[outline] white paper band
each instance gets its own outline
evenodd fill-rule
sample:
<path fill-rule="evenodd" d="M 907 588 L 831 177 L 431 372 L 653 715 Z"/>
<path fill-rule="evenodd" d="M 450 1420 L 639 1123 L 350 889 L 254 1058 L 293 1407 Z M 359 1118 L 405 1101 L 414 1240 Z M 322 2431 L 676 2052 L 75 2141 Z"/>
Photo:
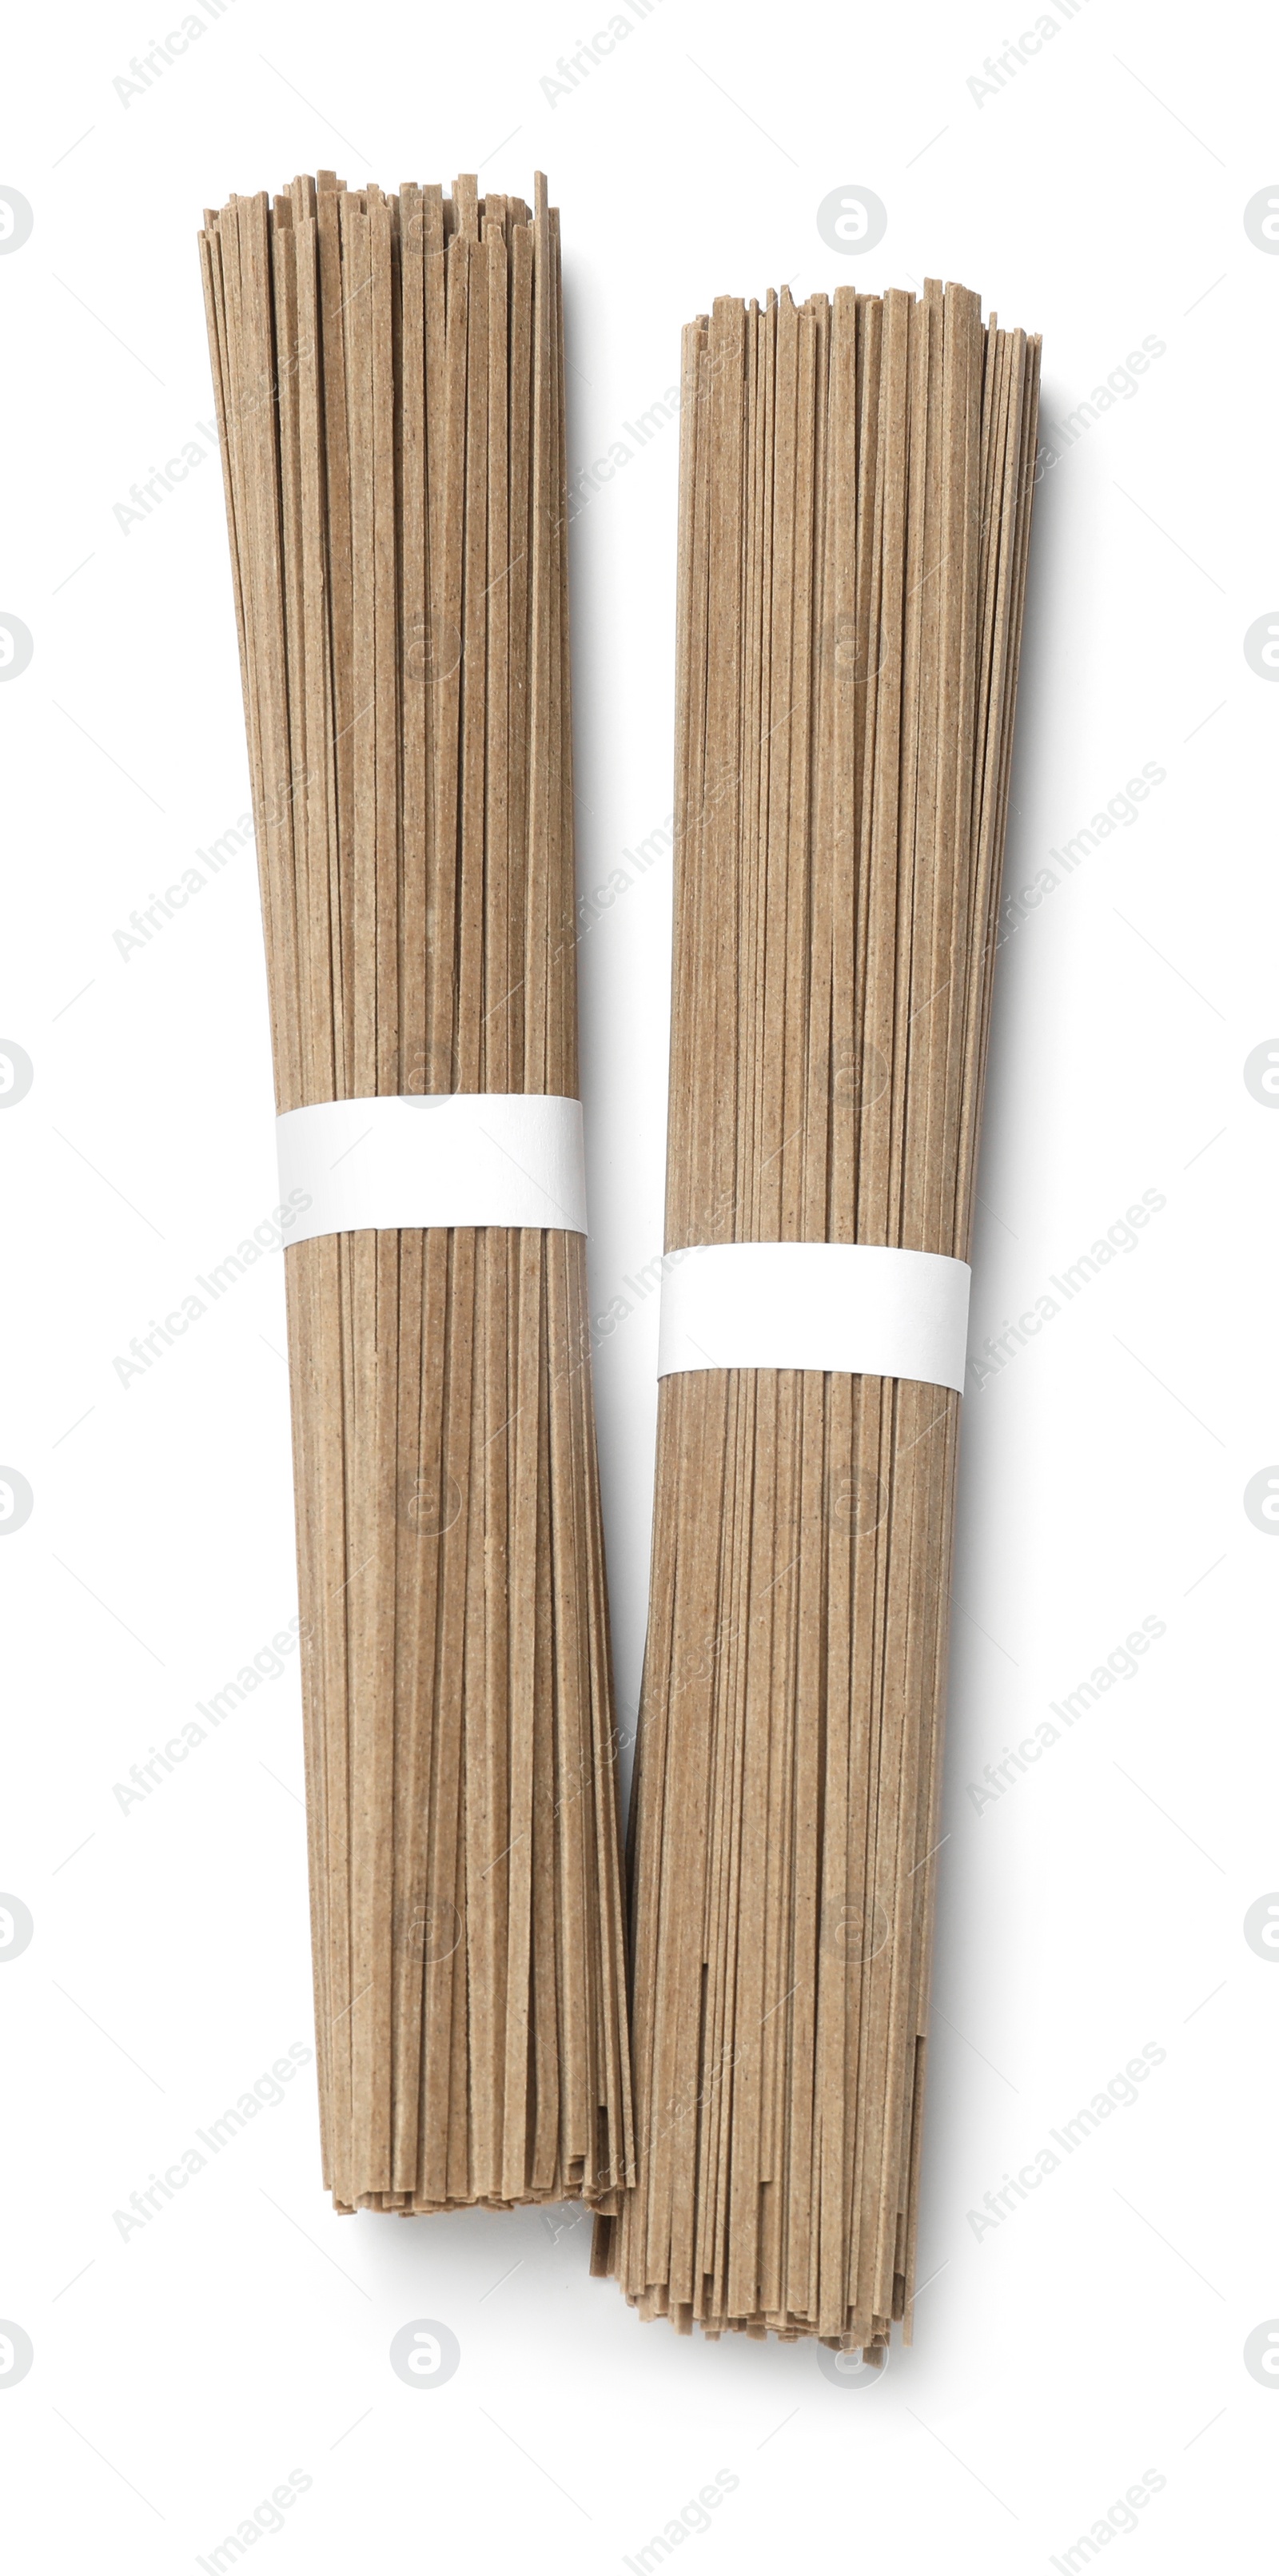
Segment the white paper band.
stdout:
<path fill-rule="evenodd" d="M 695 1247 L 669 1254 L 662 1276 L 658 1376 L 710 1368 L 773 1368 L 843 1372 L 910 1379 L 963 1390 L 971 1273 L 968 1265 L 950 1257 L 879 1246 L 768 1242 Z"/>
<path fill-rule="evenodd" d="M 379 1096 L 318 1104 L 291 1111 L 276 1119 L 281 1199 L 300 1208 L 289 1239 L 297 1241 L 337 1232 L 427 1227 L 551 1228 L 586 1233 L 582 1109 L 578 1100 L 535 1094 Z"/>

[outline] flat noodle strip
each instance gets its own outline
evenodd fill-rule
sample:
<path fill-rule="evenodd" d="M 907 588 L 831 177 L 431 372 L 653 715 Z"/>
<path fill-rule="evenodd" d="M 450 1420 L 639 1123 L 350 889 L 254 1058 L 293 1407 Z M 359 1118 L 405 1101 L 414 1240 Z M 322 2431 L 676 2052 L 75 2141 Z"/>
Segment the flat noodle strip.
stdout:
<path fill-rule="evenodd" d="M 968 1257 L 1031 499 L 1039 342 L 982 325 L 975 294 L 927 280 L 923 294 L 717 304 L 684 333 L 668 1247 L 740 1240 L 863 1242 Z M 677 1374 L 660 1385 L 651 1608 L 631 1827 L 638 2188 L 597 2229 L 592 2268 L 613 2274 L 643 2317 L 668 2316 L 679 2330 L 808 2336 L 882 2361 L 894 2318 L 909 2328 L 913 2291 L 959 1398 L 928 1384 L 766 1370 Z"/>
<path fill-rule="evenodd" d="M 454 1091 L 578 1092 L 559 223 L 539 175 L 535 203 L 478 195 L 477 183 L 352 192 L 324 172 L 206 215 L 201 251 L 222 448 L 263 901 L 278 1110 L 338 1099 Z M 633 2170 L 612 1688 L 581 1237 L 546 1231 L 419 1229 L 322 1237 L 286 1249 L 323 2174 L 338 2206 L 418 2211 L 575 2198 L 614 2214 Z"/>

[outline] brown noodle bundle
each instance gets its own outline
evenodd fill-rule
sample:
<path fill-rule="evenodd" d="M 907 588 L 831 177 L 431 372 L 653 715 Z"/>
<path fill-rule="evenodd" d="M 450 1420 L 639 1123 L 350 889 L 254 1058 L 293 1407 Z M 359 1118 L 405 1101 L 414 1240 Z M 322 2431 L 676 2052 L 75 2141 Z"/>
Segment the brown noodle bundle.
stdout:
<path fill-rule="evenodd" d="M 539 178 L 536 203 L 435 187 L 350 192 L 323 173 L 207 215 L 202 250 L 224 462 L 265 924 L 278 1109 L 384 1094 L 578 1092 L 559 225 Z M 337 2205 L 411 2211 L 573 2198 L 615 2210 L 630 2158 L 613 1713 L 581 1234 L 488 1227 L 340 1233 L 286 1250 L 323 2166 Z"/>
<path fill-rule="evenodd" d="M 929 281 L 923 294 L 720 302 L 684 334 L 674 979 L 666 1245 L 755 1241 L 866 1243 L 968 1257 L 1034 461 L 1038 342 L 982 324 L 975 294 Z M 939 1385 L 831 1373 L 705 1369 L 661 1384 L 650 1612 L 633 1817 L 634 2023 L 639 2188 L 597 2231 L 595 2259 L 642 2312 L 690 2328 L 815 2336 L 878 2357 L 912 2301 L 958 1400 Z"/>

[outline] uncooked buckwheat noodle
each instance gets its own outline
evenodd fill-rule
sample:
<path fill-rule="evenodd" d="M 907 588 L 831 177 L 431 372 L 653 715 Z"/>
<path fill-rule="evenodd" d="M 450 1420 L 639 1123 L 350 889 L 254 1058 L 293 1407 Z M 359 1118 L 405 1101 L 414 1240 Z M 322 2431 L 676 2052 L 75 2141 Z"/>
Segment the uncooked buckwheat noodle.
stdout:
<path fill-rule="evenodd" d="M 1039 342 L 982 325 L 977 295 L 928 281 L 923 294 L 720 302 L 684 334 L 674 972 L 666 1245 L 757 1240 L 877 1244 L 968 1257 L 1033 473 Z M 598 2229 L 594 2258 L 646 2317 L 668 2316 L 680 2331 L 804 2334 L 882 2360 L 894 2317 L 911 2325 L 958 1398 L 935 1384 L 762 1368 L 675 1374 L 661 1382 L 651 1597 L 632 1830 L 633 1976 L 638 2188 Z"/>
<path fill-rule="evenodd" d="M 539 177 L 535 211 L 459 178 L 450 203 L 438 186 L 350 192 L 326 172 L 207 214 L 202 250 L 222 442 L 265 926 L 278 1109 L 381 1094 L 524 1092 L 577 1096 L 560 235 Z M 631 2161 L 611 1680 L 587 1328 L 584 1237 L 567 1231 L 441 1228 L 331 1234 L 286 1249 L 323 2168 L 337 2207 L 412 2211 L 572 2198 L 614 2210 Z"/>

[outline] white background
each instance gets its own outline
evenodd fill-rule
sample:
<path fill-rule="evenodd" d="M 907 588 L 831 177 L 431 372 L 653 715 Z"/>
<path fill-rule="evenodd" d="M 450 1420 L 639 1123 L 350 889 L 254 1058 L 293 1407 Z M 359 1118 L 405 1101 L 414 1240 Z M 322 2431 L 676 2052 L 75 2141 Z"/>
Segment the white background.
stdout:
<path fill-rule="evenodd" d="M 0 606 L 34 635 L 31 667 L 0 689 L 7 813 L 0 1030 L 33 1060 L 33 1087 L 0 1115 L 5 1251 L 0 1457 L 30 1481 L 34 1510 L 0 1545 L 7 1743 L 0 1882 L 31 1909 L 35 1938 L 0 1966 L 6 2101 L 0 2309 L 32 2338 L 33 2368 L 0 2386 L 7 2558 L 16 2569 L 180 2570 L 218 2546 L 295 2467 L 313 2482 L 259 2546 L 269 2566 L 619 2568 L 723 2468 L 739 2482 L 678 2544 L 700 2573 L 876 2552 L 909 2569 L 1029 2570 L 1062 2555 L 1148 2470 L 1166 2482 L 1103 2546 L 1169 2572 L 1255 2558 L 1279 2391 L 1244 2368 L 1244 2339 L 1279 2310 L 1274 2198 L 1276 1960 L 1244 1940 L 1245 1910 L 1277 1885 L 1272 1543 L 1243 1510 L 1244 1485 L 1279 1454 L 1273 1318 L 1277 1117 L 1244 1086 L 1244 1058 L 1277 1030 L 1273 692 L 1244 660 L 1244 632 L 1279 599 L 1273 500 L 1279 264 L 1246 236 L 1244 205 L 1279 176 L 1268 16 L 1092 1 L 980 104 L 968 82 L 1022 23 L 983 5 L 764 10 L 667 0 L 564 98 L 540 85 L 596 22 L 550 0 L 448 12 L 242 0 L 127 105 L 112 85 L 170 22 L 133 4 L 25 11 L 7 40 L 1 178 L 32 204 L 32 237 L 0 262 L 6 392 Z M 139 1380 L 112 1362 L 268 1212 L 275 1196 L 265 983 L 251 849 L 126 961 L 112 934 L 249 806 L 220 476 L 212 456 L 126 534 L 113 511 L 212 411 L 194 233 L 204 206 L 323 165 L 389 186 L 467 171 L 526 194 L 540 166 L 564 215 L 573 465 L 588 465 L 677 380 L 679 327 L 716 293 L 961 280 L 1044 338 L 1045 416 L 1059 423 L 1149 335 L 1165 351 L 1046 471 L 1037 500 L 1007 881 L 1020 887 L 1149 761 L 1167 778 L 1021 925 L 999 958 L 974 1293 L 974 1349 L 1149 1190 L 1167 1199 L 1142 1236 L 967 1401 L 917 2341 L 870 2387 L 831 2385 L 811 2348 L 681 2342 L 587 2277 L 587 2228 L 571 2212 L 338 2221 L 320 2193 L 312 2068 L 127 2240 L 112 2216 L 311 2025 L 296 1659 L 127 1813 L 112 1790 L 295 1613 L 281 1261 L 265 1259 Z M 573 527 L 580 887 L 596 888 L 670 812 L 676 426 L 595 492 Z M 580 946 L 597 1313 L 661 1244 L 670 868 L 663 861 L 604 910 Z M 634 1716 L 645 1615 L 657 1315 L 650 1298 L 601 1338 L 597 1370 L 620 1704 Z M 979 2235 L 968 2215 L 1148 2041 L 1165 2061 L 1026 2202 Z M 1148 1616 L 1167 1633 L 1026 1775 L 978 1810 L 967 1789 Z M 388 2364 L 391 2336 L 422 2316 L 450 2326 L 462 2358 L 447 2386 L 408 2388 Z M 886 238 L 860 259 L 823 247 L 818 202 L 858 182 L 887 204 Z"/>

